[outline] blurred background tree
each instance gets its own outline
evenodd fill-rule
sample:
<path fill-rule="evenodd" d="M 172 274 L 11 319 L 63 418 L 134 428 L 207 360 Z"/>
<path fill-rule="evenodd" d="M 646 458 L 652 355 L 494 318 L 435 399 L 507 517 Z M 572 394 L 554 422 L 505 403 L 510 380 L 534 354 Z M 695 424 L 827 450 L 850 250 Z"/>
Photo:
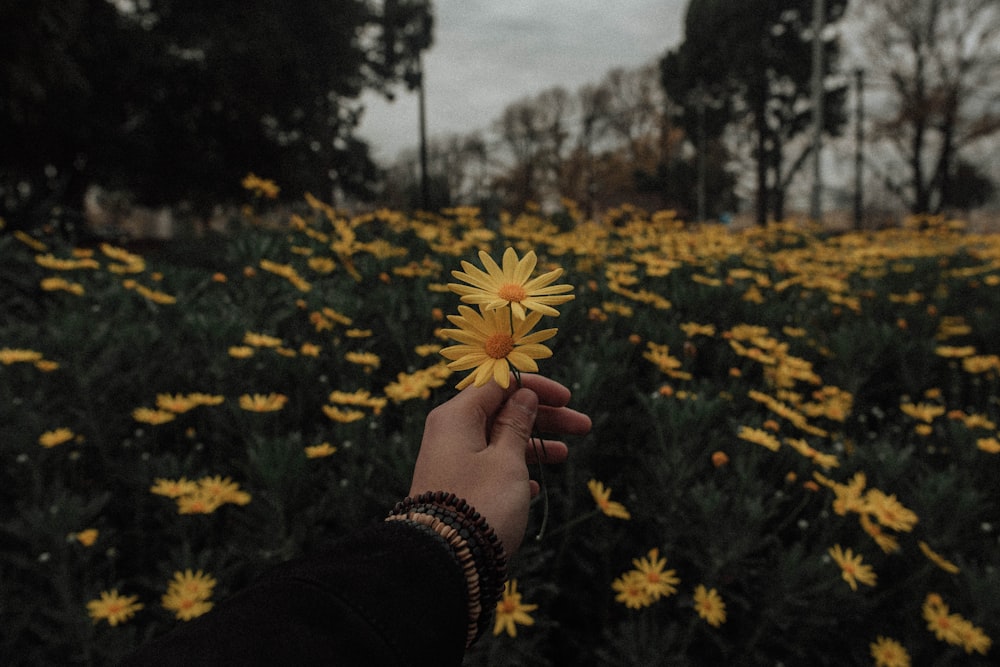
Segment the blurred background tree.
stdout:
<path fill-rule="evenodd" d="M 304 0 L 291 6 L 277 0 L 115 0 L 9 0 L 0 9 L 0 190 L 3 214 L 16 226 L 27 225 L 59 204 L 79 211 L 85 190 L 92 185 L 128 191 L 136 201 L 152 205 L 186 203 L 198 213 L 236 198 L 241 178 L 249 171 L 281 175 L 282 184 L 294 198 L 307 189 L 324 196 L 336 191 L 361 199 L 370 197 L 378 175 L 365 143 L 353 136 L 362 110 L 357 98 L 365 88 L 387 92 L 394 82 L 411 83 L 419 53 L 431 44 L 431 0 L 396 0 L 383 2 Z"/>
<path fill-rule="evenodd" d="M 677 49 L 667 52 L 662 61 L 662 82 L 669 98 L 682 102 L 677 118 L 690 137 L 701 137 L 704 143 L 718 141 L 726 130 L 745 135 L 753 147 L 750 154 L 756 177 L 756 221 L 764 225 L 770 217 L 784 219 L 787 188 L 813 151 L 811 143 L 796 141 L 812 126 L 813 110 L 810 100 L 813 0 L 752 0 L 736 3 L 720 0 L 692 0 L 686 10 L 684 39 Z M 845 121 L 846 86 L 825 87 L 824 130 L 829 135 L 838 135 Z M 824 40 L 824 73 L 835 72 L 840 49 L 838 36 L 831 32 Z M 840 20 L 846 7 L 846 0 L 827 0 L 824 25 Z"/>
<path fill-rule="evenodd" d="M 909 210 L 916 213 L 972 208 L 988 201 L 996 188 L 983 165 L 976 164 L 966 152 L 1000 133 L 1000 4 L 994 0 L 882 0 L 862 5 L 862 16 L 866 25 L 865 54 L 872 71 L 873 84 L 890 102 L 875 109 L 875 140 L 888 151 L 884 164 L 873 164 L 889 191 L 895 193 Z"/>

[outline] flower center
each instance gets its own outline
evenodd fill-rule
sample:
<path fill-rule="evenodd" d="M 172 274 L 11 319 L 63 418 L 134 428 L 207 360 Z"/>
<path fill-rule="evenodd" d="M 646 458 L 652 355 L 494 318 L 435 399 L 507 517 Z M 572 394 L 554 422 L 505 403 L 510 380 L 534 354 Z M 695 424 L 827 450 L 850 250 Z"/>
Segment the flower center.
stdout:
<path fill-rule="evenodd" d="M 526 298 L 527 294 L 522 285 L 518 284 L 505 284 L 499 288 L 498 293 L 499 297 L 509 302 L 520 302 Z"/>
<path fill-rule="evenodd" d="M 489 336 L 486 340 L 484 346 L 485 352 L 491 357 L 495 359 L 502 359 L 507 357 L 514 348 L 514 340 L 509 334 L 503 333 L 496 333 Z"/>

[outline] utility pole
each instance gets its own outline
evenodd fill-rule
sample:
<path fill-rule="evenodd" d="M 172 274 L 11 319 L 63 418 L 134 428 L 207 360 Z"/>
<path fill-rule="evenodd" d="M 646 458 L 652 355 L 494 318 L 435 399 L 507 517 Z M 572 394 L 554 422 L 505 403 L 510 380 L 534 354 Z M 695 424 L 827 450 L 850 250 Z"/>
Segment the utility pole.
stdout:
<path fill-rule="evenodd" d="M 419 144 L 420 178 L 420 190 L 421 208 L 425 211 L 429 210 L 430 204 L 428 176 L 428 167 L 426 129 L 426 116 L 424 74 L 422 63 L 422 55 L 418 53 L 417 57 L 418 65 L 417 79 L 418 89 Z"/>
<path fill-rule="evenodd" d="M 822 192 L 823 188 L 821 166 L 822 133 L 824 124 L 824 92 L 823 79 L 824 69 L 823 56 L 824 46 L 822 38 L 822 33 L 825 21 L 825 0 L 814 0 L 812 28 L 813 35 L 812 66 L 813 139 L 812 143 L 813 159 L 813 182 L 810 206 L 810 217 L 815 222 L 820 222 L 822 218 Z"/>
<path fill-rule="evenodd" d="M 855 173 L 854 196 L 854 230 L 861 230 L 863 219 L 863 144 L 864 140 L 863 117 L 863 102 L 864 70 L 859 68 L 855 70 Z"/>
<path fill-rule="evenodd" d="M 706 104 L 706 93 L 700 83 L 697 89 L 697 121 L 698 143 L 697 172 L 697 187 L 696 191 L 697 203 L 697 222 L 704 222 L 707 216 L 706 205 L 706 179 L 707 175 L 706 160 L 706 130 L 705 126 Z"/>

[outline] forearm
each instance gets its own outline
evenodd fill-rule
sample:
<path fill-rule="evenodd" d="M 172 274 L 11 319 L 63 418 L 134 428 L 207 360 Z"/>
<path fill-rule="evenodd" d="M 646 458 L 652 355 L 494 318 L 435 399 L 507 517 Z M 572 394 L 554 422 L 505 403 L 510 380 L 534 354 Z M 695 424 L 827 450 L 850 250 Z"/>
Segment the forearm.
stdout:
<path fill-rule="evenodd" d="M 297 664 L 355 665 L 460 664 L 466 643 L 467 625 L 466 578 L 441 538 L 401 521 L 379 524 L 335 543 L 328 549 L 278 566 L 260 580 L 204 616 L 182 626 L 146 646 L 126 661 L 125 665 L 195 664 L 209 665 L 229 664 L 252 665 Z"/>

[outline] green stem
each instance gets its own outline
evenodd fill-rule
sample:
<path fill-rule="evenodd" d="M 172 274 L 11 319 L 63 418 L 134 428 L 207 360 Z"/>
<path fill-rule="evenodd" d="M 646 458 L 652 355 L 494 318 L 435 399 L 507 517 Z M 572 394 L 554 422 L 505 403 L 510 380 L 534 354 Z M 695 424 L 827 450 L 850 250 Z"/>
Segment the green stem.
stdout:
<path fill-rule="evenodd" d="M 560 526 L 549 533 L 549 537 L 553 537 L 563 532 L 565 532 L 579 524 L 601 513 L 599 509 L 594 510 L 578 516 L 572 520 Z"/>
<path fill-rule="evenodd" d="M 535 541 L 541 541 L 545 533 L 549 515 L 549 499 L 547 487 L 544 481 L 544 475 L 543 460 L 547 458 L 547 453 L 545 449 L 544 440 L 533 433 L 530 438 L 529 441 L 534 451 L 538 468 L 538 481 L 542 495 L 543 505 L 543 515 L 540 527 L 535 537 Z M 511 369 L 516 381 L 518 388 L 522 387 L 520 370 L 511 365 Z M 513 336 L 514 329 L 513 312 L 509 308 L 508 312 L 511 335 Z M 540 444 L 542 455 L 538 456 L 538 448 Z"/>

